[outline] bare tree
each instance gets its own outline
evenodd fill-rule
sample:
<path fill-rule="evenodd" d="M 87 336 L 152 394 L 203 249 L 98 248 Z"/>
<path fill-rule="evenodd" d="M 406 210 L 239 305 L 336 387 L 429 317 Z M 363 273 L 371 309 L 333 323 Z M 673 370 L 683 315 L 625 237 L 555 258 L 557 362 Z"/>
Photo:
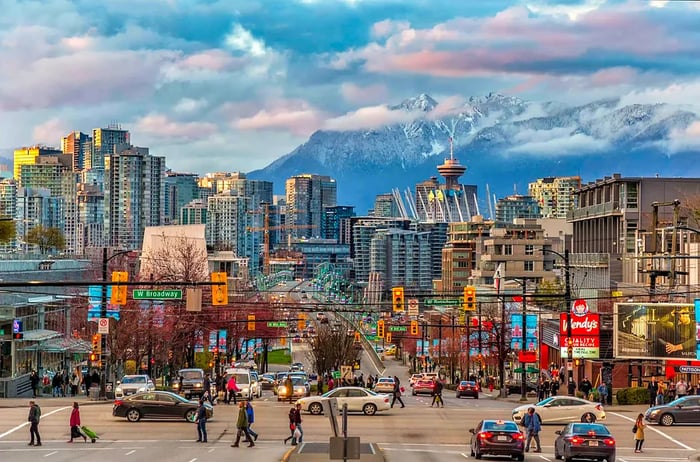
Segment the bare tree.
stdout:
<path fill-rule="evenodd" d="M 311 348 L 308 354 L 308 358 L 313 365 L 318 374 L 322 375 L 331 371 L 339 369 L 341 365 L 352 365 L 359 359 L 361 350 L 356 347 L 353 336 L 348 336 L 346 332 L 340 329 L 333 329 L 327 324 L 321 324 L 317 330 L 317 335 L 308 339 Z"/>

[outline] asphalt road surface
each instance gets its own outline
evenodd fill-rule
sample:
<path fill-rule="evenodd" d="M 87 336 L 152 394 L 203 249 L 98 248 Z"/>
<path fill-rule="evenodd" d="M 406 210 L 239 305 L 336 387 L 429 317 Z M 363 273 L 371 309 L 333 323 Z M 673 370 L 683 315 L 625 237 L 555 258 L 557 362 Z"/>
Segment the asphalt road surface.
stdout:
<path fill-rule="evenodd" d="M 236 408 L 232 405 L 216 405 L 214 418 L 208 424 L 209 444 L 196 443 L 196 425 L 183 421 L 142 421 L 134 424 L 112 416 L 112 403 L 85 405 L 81 407 L 82 422 L 100 433 L 101 439 L 95 444 L 78 442 L 68 445 L 70 407 L 51 405 L 51 399 L 39 400 L 43 411 L 40 427 L 43 447 L 28 447 L 27 407 L 0 409 L 0 460 L 16 462 L 59 461 L 73 462 L 86 461 L 152 461 L 185 462 L 229 460 L 243 456 L 247 462 L 279 461 L 290 447 L 283 444 L 283 440 L 288 434 L 287 421 L 288 403 L 279 403 L 268 390 L 261 399 L 254 401 L 256 420 L 254 427 L 260 435 L 255 448 L 230 448 L 235 435 Z M 396 408 L 375 416 L 351 415 L 348 420 L 349 436 L 360 436 L 361 441 L 378 443 L 385 451 L 386 459 L 391 462 L 463 461 L 469 459 L 468 432 L 481 418 L 509 418 L 511 409 L 518 403 L 487 398 L 457 400 L 452 393 L 445 393 L 446 408 L 430 408 L 430 396 L 404 396 L 406 408 Z M 623 462 L 679 462 L 688 460 L 688 456 L 700 450 L 700 426 L 647 427 L 644 453 L 635 455 L 631 427 L 635 416 L 641 410 L 637 407 L 616 407 L 608 410 L 607 422 L 618 442 L 617 460 Z M 331 432 L 327 417 L 304 415 L 305 441 L 327 442 Z M 527 461 L 553 461 L 554 432 L 561 426 L 545 426 L 541 434 L 543 454 L 526 454 Z"/>

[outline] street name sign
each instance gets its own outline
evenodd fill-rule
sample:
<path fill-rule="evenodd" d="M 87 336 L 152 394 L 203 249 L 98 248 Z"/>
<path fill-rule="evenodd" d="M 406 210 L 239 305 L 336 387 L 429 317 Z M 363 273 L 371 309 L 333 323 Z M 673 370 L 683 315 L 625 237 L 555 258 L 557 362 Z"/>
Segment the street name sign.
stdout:
<path fill-rule="evenodd" d="M 690 366 L 687 365 L 683 366 L 679 366 L 679 372 L 684 373 L 696 374 L 700 374 L 700 366 Z"/>
<path fill-rule="evenodd" d="M 430 306 L 454 306 L 463 304 L 461 299 L 426 299 L 424 303 Z"/>
<path fill-rule="evenodd" d="M 405 332 L 407 331 L 407 327 L 405 326 L 389 326 L 389 331 L 392 332 Z"/>
<path fill-rule="evenodd" d="M 182 299 L 182 290 L 178 289 L 149 290 L 145 289 L 134 289 L 132 293 L 132 298 L 135 300 L 177 300 Z"/>
<path fill-rule="evenodd" d="M 276 328 L 287 328 L 288 326 L 287 322 L 281 321 L 269 321 L 271 322 L 267 322 L 267 327 Z"/>

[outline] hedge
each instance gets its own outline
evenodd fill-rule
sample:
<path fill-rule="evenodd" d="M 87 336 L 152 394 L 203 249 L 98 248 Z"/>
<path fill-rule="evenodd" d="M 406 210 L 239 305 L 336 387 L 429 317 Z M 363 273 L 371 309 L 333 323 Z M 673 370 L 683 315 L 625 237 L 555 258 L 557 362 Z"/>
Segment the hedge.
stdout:
<path fill-rule="evenodd" d="M 649 404 L 649 391 L 644 387 L 631 387 L 627 388 L 619 389 L 616 394 L 618 404 Z"/>

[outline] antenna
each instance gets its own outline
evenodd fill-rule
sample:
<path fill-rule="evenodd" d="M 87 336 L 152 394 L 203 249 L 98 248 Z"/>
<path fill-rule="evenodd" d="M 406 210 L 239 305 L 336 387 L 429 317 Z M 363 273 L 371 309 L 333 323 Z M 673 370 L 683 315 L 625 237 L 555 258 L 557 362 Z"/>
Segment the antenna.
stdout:
<path fill-rule="evenodd" d="M 450 160 L 454 160 L 453 149 L 453 137 L 451 136 L 449 137 L 450 151 Z"/>

